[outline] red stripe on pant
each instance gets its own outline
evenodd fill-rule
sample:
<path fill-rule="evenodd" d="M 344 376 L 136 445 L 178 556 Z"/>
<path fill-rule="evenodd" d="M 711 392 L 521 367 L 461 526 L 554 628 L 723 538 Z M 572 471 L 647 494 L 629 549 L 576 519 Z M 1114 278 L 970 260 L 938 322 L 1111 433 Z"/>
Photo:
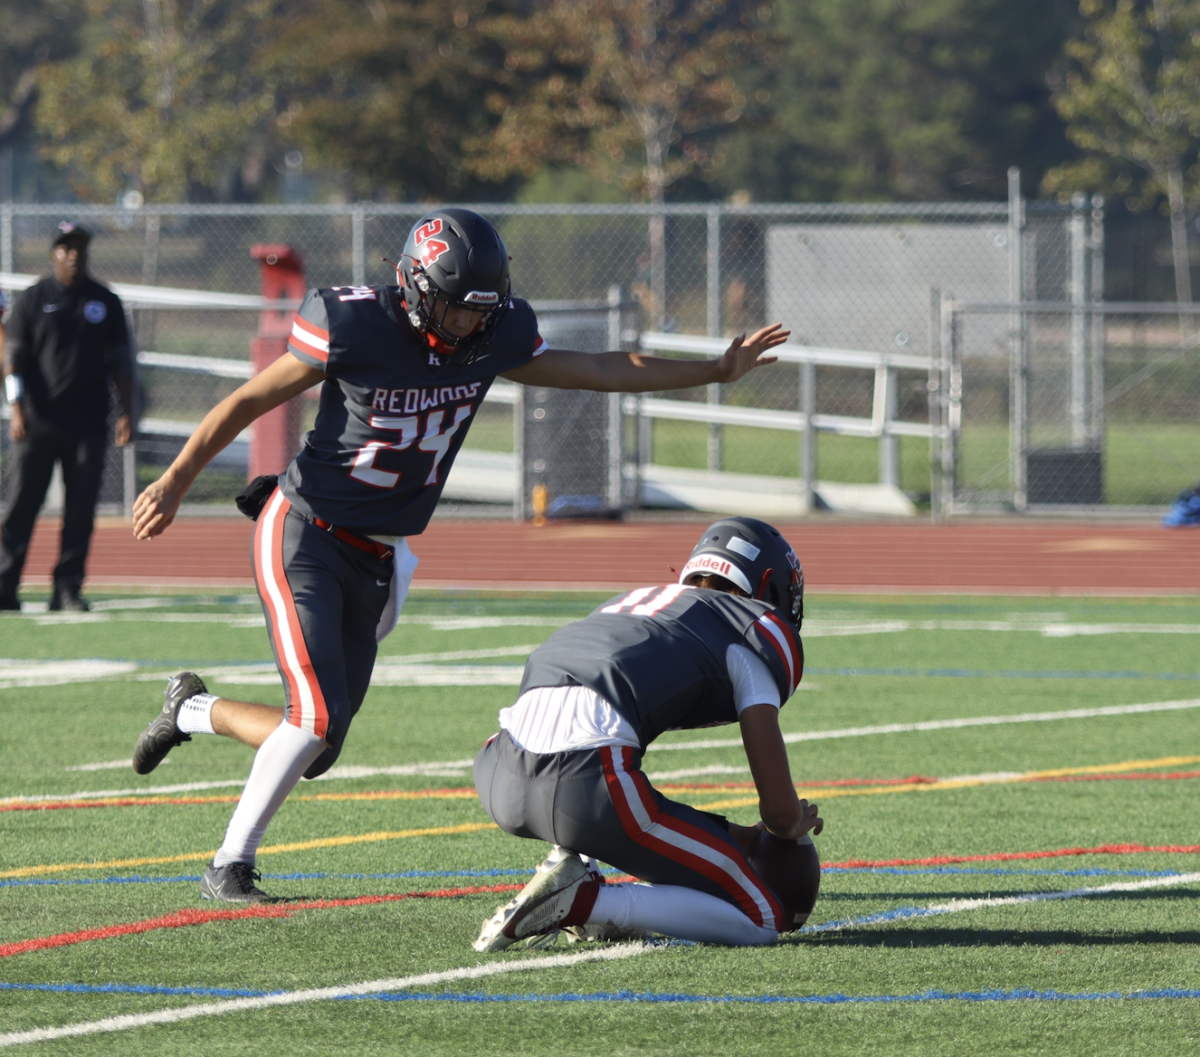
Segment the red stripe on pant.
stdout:
<path fill-rule="evenodd" d="M 263 600 L 288 698 L 287 722 L 323 738 L 328 728 L 328 710 L 308 652 L 294 599 L 283 564 L 283 543 L 286 515 L 291 505 L 278 489 L 268 502 L 257 523 L 254 542 L 256 583 L 260 596 Z"/>
<path fill-rule="evenodd" d="M 777 927 L 782 918 L 782 908 L 773 894 L 761 881 L 739 849 L 719 840 L 705 830 L 659 809 L 650 783 L 641 771 L 632 767 L 633 750 L 627 747 L 599 749 L 610 796 L 625 831 L 638 844 L 690 869 L 707 878 L 733 897 L 733 901 L 756 925 Z M 632 782 L 639 803 L 647 818 L 648 827 L 658 826 L 716 852 L 716 857 L 731 859 L 741 867 L 744 879 L 732 874 L 720 864 L 654 835 L 644 828 L 622 782 L 622 774 Z M 773 916 L 773 922 L 764 918 L 761 904 L 766 904 Z M 747 883 L 752 887 L 753 892 L 747 890 Z"/>

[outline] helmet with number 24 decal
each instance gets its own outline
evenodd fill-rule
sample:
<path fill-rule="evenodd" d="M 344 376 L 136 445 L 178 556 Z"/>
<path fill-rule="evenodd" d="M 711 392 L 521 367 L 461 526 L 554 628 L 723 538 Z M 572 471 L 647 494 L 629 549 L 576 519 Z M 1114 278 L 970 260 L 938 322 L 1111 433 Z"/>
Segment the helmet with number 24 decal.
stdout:
<path fill-rule="evenodd" d="M 791 546 L 778 530 L 763 521 L 741 517 L 732 517 L 717 521 L 705 530 L 680 575 L 680 584 L 707 575 L 718 576 L 733 584 L 748 596 L 774 605 L 799 630 L 803 616 L 804 577 L 800 562 Z"/>
<path fill-rule="evenodd" d="M 474 212 L 463 208 L 452 207 L 433 210 L 421 218 L 410 231 L 396 272 L 409 321 L 434 350 L 447 356 L 466 346 L 476 355 L 488 344 L 510 303 L 511 294 L 508 253 L 498 233 L 486 219 Z M 479 322 L 467 336 L 457 335 L 445 326 L 446 314 L 452 308 L 467 309 L 479 314 Z"/>

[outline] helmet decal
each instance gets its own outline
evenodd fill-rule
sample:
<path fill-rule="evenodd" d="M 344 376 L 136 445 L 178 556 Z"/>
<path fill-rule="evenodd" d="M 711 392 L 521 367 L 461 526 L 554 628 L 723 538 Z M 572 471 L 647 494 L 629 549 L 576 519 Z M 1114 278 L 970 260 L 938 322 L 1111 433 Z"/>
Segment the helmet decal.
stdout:
<path fill-rule="evenodd" d="M 420 260 L 423 267 L 427 268 L 449 252 L 449 247 L 447 243 L 431 238 L 422 243 L 420 254 Z"/>
<path fill-rule="evenodd" d="M 428 238 L 441 233 L 443 226 L 441 218 L 435 217 L 417 229 L 414 234 L 414 241 L 416 246 L 421 246 Z"/>

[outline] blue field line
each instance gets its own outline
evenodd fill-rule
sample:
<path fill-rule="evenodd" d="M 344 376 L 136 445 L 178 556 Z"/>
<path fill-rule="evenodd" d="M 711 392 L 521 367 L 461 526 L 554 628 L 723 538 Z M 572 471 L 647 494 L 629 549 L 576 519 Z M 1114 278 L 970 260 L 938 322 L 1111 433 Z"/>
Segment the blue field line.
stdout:
<path fill-rule="evenodd" d="M 1200 989 L 1166 988 L 1128 991 L 1071 992 L 1018 988 L 975 991 L 948 991 L 933 989 L 917 993 L 890 995 L 850 995 L 842 993 L 818 995 L 713 995 L 667 992 L 636 992 L 627 990 L 590 993 L 537 993 L 515 994 L 472 992 L 388 992 L 340 997 L 338 1001 L 486 1003 L 548 1002 L 571 1003 L 714 1004 L 817 1004 L 821 1005 L 907 1003 L 952 1001 L 983 1002 L 1040 1001 L 1078 1001 L 1200 998 Z M 227 988 L 183 987 L 116 983 L 96 985 L 70 984 L 0 983 L 0 991 L 49 992 L 53 993 L 191 996 L 228 998 L 259 997 L 287 992 Z"/>
<path fill-rule="evenodd" d="M 110 983 L 102 985 L 26 983 L 12 983 L 0 982 L 0 991 L 51 992 L 55 993 L 169 995 L 231 998 L 246 997 L 261 997 L 282 992 L 270 992 L 259 990 L 202 987 L 171 987 L 155 985 Z"/>
<path fill-rule="evenodd" d="M 1070 992 L 1019 988 L 1010 990 L 960 991 L 929 990 L 924 992 L 900 995 L 850 995 L 839 993 L 824 995 L 748 995 L 742 996 L 620 991 L 595 993 L 501 994 L 450 992 L 430 993 L 406 992 L 344 997 L 340 1001 L 380 1000 L 397 1002 L 418 1001 L 471 1003 L 562 1002 L 693 1004 L 849 1004 L 910 1003 L 942 1001 L 995 1002 L 1020 1001 L 1078 1001 L 1156 999 L 1200 999 L 1200 990 L 1170 988 L 1140 991 Z"/>
<path fill-rule="evenodd" d="M 1148 878 L 1180 876 L 1181 870 L 1117 870 L 1098 868 L 1083 868 L 1068 870 L 1007 868 L 982 868 L 945 866 L 908 868 L 894 867 L 824 867 L 826 874 L 873 874 L 907 876 L 964 875 L 1003 876 L 1127 877 Z M 474 871 L 410 871 L 368 874 L 360 873 L 313 873 L 263 874 L 263 880 L 380 879 L 472 878 L 529 877 L 535 872 L 531 869 L 493 869 Z M 166 876 L 133 876 L 83 879 L 0 879 L 0 887 L 35 887 L 97 885 L 199 883 L 200 874 Z M 620 875 L 620 871 L 605 867 L 602 872 L 611 875 Z"/>
<path fill-rule="evenodd" d="M 943 669 L 885 668 L 869 667 L 805 667 L 805 674 L 815 676 L 875 676 L 898 677 L 1023 679 L 1080 680 L 1146 680 L 1191 681 L 1200 680 L 1200 673 L 1173 673 L 1128 671 L 1071 671 Z"/>

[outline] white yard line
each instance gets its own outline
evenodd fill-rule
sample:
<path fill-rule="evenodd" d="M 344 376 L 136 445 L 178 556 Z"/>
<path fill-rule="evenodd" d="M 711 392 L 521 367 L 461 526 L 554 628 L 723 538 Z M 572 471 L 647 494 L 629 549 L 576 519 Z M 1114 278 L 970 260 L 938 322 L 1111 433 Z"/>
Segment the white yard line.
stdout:
<path fill-rule="evenodd" d="M 784 741 L 789 743 L 985 726 L 1080 719 L 1200 709 L 1200 699 L 1149 703 L 1002 716 L 971 717 L 904 724 L 893 724 L 784 734 Z M 1 803 L 101 798 L 186 792 L 243 785 L 244 779 L 109 790 L 16 796 L 0 798 Z M 360 778 L 378 775 L 454 775 L 468 771 L 473 760 L 457 760 L 376 767 L 341 766 L 333 768 L 318 780 Z M 743 742 L 739 739 L 709 739 L 671 744 L 653 743 L 648 751 L 741 747 Z M 663 780 L 709 774 L 736 773 L 741 769 L 721 770 L 715 766 L 649 774 L 650 778 Z"/>
<path fill-rule="evenodd" d="M 804 622 L 802 637 L 828 637 L 920 631 L 969 631 L 1034 633 L 1053 638 L 1094 635 L 1137 634 L 1167 634 L 1200 635 L 1200 624 L 1134 623 L 1083 623 L 1033 617 L 1002 620 L 970 620 L 828 619 L 813 618 Z"/>
<path fill-rule="evenodd" d="M 90 772 L 106 770 L 114 770 L 131 768 L 131 759 L 127 757 L 122 759 L 64 767 L 64 771 L 71 772 Z M 173 762 L 169 757 L 160 761 L 159 767 Z"/>
<path fill-rule="evenodd" d="M 619 945 L 578 954 L 545 956 L 518 961 L 501 961 L 440 972 L 331 987 L 277 993 L 259 997 L 234 999 L 184 1006 L 147 1013 L 119 1016 L 65 1025 L 0 1034 L 0 1047 L 79 1036 L 117 1032 L 145 1026 L 175 1023 L 197 1018 L 352 997 L 538 970 L 566 968 L 587 962 L 622 960 L 666 949 L 666 944 L 654 945 Z"/>
<path fill-rule="evenodd" d="M 141 1027 L 182 1022 L 191 1019 L 388 992 L 536 970 L 566 968 L 585 962 L 622 960 L 669 948 L 667 944 L 655 945 L 623 944 L 578 954 L 538 957 L 516 962 L 498 962 L 433 973 L 346 985 L 219 1001 L 16 1032 L 0 1035 L 0 1047 L 71 1037 L 123 1031 Z M 1053 892 L 1028 893 L 1014 896 L 956 900 L 920 907 L 902 908 L 852 920 L 828 922 L 802 928 L 802 934 L 844 931 L 907 920 L 993 908 L 1164 888 L 1200 882 L 1200 872 Z"/>
<path fill-rule="evenodd" d="M 904 724 L 890 724 L 819 731 L 786 733 L 782 737 L 786 743 L 793 743 L 867 736 L 1035 722 L 1043 722 L 1183 710 L 1200 708 L 1200 699 L 1034 713 L 926 721 Z M 741 738 L 733 739 L 708 739 L 666 744 L 657 742 L 650 745 L 647 751 L 662 751 L 737 747 L 742 745 Z"/>
<path fill-rule="evenodd" d="M 818 933 L 849 930 L 875 925 L 989 908 L 1012 906 L 1042 902 L 1057 901 L 1108 894 L 1141 891 L 1150 889 L 1172 887 L 1200 882 L 1200 873 L 1191 873 L 1132 882 L 1118 882 L 1102 886 L 1084 887 L 1063 891 L 1030 893 L 1012 896 L 954 900 L 922 907 L 905 907 L 844 921 L 825 922 L 801 928 L 802 933 Z"/>

